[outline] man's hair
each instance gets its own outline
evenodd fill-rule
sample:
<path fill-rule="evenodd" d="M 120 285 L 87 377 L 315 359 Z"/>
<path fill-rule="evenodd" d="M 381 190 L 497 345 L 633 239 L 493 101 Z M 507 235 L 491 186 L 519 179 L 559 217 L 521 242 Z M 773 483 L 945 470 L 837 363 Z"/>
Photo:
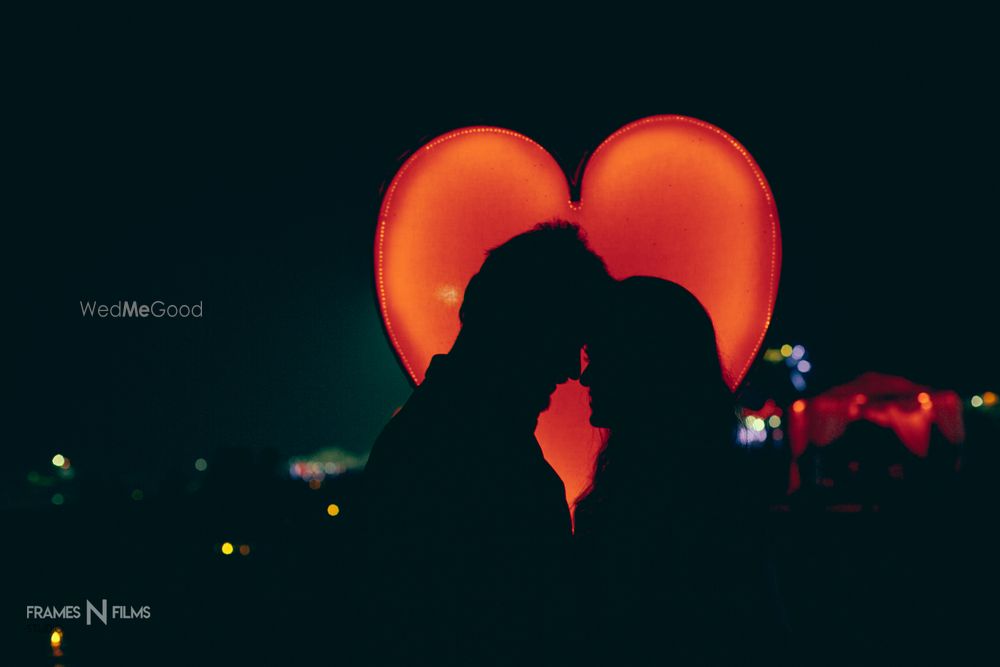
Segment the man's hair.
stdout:
<path fill-rule="evenodd" d="M 577 309 L 587 301 L 594 299 L 610 280 L 604 261 L 589 247 L 583 230 L 576 224 L 558 220 L 542 223 L 490 250 L 480 270 L 468 283 L 459 315 L 463 327 L 543 317 Z"/>

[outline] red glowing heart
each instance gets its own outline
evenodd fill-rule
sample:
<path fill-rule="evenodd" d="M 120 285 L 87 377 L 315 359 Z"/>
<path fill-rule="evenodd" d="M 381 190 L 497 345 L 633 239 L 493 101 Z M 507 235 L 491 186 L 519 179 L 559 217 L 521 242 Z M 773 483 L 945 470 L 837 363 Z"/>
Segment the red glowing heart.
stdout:
<path fill-rule="evenodd" d="M 389 186 L 382 204 L 375 248 L 378 299 L 388 335 L 408 375 L 419 384 L 432 355 L 448 351 L 459 329 L 458 310 L 466 284 L 482 263 L 485 251 L 542 221 L 558 217 L 581 224 L 594 250 L 603 256 L 614 278 L 648 274 L 679 282 L 699 298 L 713 319 L 727 382 L 735 389 L 757 354 L 771 318 L 780 272 L 781 246 L 776 206 L 764 175 L 748 152 L 731 136 L 711 124 L 681 115 L 647 117 L 621 128 L 601 144 L 588 160 L 582 176 L 579 202 L 572 202 L 564 171 L 540 145 L 517 132 L 495 127 L 470 127 L 449 132 L 424 145 L 404 163 Z M 587 391 L 574 381 L 558 387 L 549 410 L 541 416 L 536 434 L 546 457 L 564 481 L 570 503 L 586 488 L 600 440 L 596 431 L 589 426 Z"/>

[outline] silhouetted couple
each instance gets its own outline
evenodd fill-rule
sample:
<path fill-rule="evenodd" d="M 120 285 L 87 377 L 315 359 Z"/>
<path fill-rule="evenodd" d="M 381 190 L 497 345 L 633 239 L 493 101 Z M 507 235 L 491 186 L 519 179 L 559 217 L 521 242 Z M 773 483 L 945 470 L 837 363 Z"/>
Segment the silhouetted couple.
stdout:
<path fill-rule="evenodd" d="M 434 357 L 423 381 L 377 439 L 365 471 L 368 643 L 364 651 L 373 664 L 481 665 L 566 664 L 747 664 L 766 654 L 772 640 L 771 611 L 752 498 L 741 475 L 733 443 L 734 399 L 723 380 L 711 321 L 699 302 L 681 286 L 651 277 L 612 281 L 602 261 L 587 245 L 576 225 L 546 222 L 492 250 L 467 287 L 459 314 L 462 328 L 450 352 Z M 577 505 L 574 536 L 562 481 L 545 460 L 533 432 L 557 385 L 576 378 L 591 391 L 592 425 L 610 429 L 589 489 Z M 585 346 L 589 362 L 581 377 L 580 349 Z"/>

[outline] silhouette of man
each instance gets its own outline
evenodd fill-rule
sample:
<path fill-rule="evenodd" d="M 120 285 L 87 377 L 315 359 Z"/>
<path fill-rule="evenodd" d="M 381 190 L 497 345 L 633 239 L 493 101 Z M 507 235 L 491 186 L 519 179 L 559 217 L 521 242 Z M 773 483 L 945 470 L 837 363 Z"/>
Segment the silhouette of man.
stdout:
<path fill-rule="evenodd" d="M 469 281 L 460 311 L 461 329 L 449 353 L 433 357 L 423 382 L 377 438 L 365 470 L 369 629 L 372 663 L 477 665 L 552 662 L 565 647 L 566 618 L 570 609 L 568 572 L 571 526 L 563 483 L 544 459 L 533 430 L 557 385 L 580 375 L 580 352 L 587 330 L 588 306 L 610 280 L 602 260 L 589 249 L 578 227 L 565 222 L 543 223 L 489 251 L 481 270 Z"/>

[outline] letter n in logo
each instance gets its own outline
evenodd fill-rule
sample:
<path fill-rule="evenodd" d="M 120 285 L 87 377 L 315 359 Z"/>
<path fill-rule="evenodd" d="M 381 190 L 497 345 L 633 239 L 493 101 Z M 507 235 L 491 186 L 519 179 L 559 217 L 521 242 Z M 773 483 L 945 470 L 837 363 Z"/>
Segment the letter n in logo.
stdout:
<path fill-rule="evenodd" d="M 102 598 L 102 605 L 100 613 L 92 604 L 89 600 L 87 600 L 86 621 L 86 625 L 91 625 L 91 612 L 105 625 L 107 625 L 107 600 Z"/>

